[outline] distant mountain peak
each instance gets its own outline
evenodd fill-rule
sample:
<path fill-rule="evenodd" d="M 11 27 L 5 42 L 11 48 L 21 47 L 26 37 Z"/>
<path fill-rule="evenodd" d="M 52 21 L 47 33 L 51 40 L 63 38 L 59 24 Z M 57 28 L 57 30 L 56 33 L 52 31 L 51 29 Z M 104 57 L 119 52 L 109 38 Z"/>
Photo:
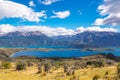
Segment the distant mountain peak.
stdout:
<path fill-rule="evenodd" d="M 4 35 L 5 36 L 37 36 L 44 35 L 44 34 L 38 31 L 34 31 L 26 32 L 14 31 L 16 32 L 11 32 Z"/>
<path fill-rule="evenodd" d="M 69 46 L 87 47 L 85 46 L 90 47 L 99 47 L 103 46 L 101 47 L 108 46 L 120 46 L 120 33 L 114 32 L 105 32 L 107 31 L 100 32 L 90 31 L 86 31 L 82 33 L 80 33 L 73 35 L 66 35 L 58 36 L 50 37 L 46 35 L 41 32 L 37 31 L 25 32 L 15 31 L 17 32 L 11 32 L 4 35 L 0 36 L 0 43 L 1 41 L 0 45 L 3 46 L 27 46 L 32 45 L 33 47 L 33 45 L 37 46 L 48 45 L 53 45 L 64 46 L 62 45 Z"/>
<path fill-rule="evenodd" d="M 29 32 L 23 32 L 22 35 L 27 36 L 37 36 L 44 35 L 44 34 L 38 31 L 33 31 Z"/>

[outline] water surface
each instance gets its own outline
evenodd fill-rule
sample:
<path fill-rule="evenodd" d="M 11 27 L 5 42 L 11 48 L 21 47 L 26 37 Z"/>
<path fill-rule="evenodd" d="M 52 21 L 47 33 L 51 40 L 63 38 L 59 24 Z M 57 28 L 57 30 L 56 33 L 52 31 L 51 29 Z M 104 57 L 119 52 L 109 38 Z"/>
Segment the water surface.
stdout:
<path fill-rule="evenodd" d="M 84 51 L 81 49 L 60 49 L 59 51 L 59 49 L 47 51 L 32 50 L 26 50 L 18 52 L 15 53 L 10 56 L 13 58 L 20 56 L 32 56 L 41 58 L 50 57 L 62 57 L 67 58 L 76 57 L 74 58 L 85 56 L 96 54 L 101 53 L 106 53 L 104 54 L 111 53 L 112 53 L 117 56 L 120 56 L 120 48 L 115 48 L 112 50 L 102 50 L 104 51 L 100 50 L 92 51 L 87 50 L 89 51 Z"/>

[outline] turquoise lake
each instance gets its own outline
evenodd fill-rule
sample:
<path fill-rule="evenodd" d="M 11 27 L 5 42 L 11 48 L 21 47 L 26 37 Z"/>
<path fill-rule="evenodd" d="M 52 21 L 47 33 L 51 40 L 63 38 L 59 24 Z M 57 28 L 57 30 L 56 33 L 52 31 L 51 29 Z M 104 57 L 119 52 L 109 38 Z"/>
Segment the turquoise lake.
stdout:
<path fill-rule="evenodd" d="M 120 56 L 120 48 L 112 48 L 112 50 L 104 50 L 90 51 L 84 51 L 81 49 L 69 49 L 69 47 L 55 47 L 58 49 L 54 50 L 46 51 L 32 50 L 26 50 L 18 52 L 15 53 L 10 56 L 13 58 L 20 56 L 32 56 L 42 58 L 55 57 L 70 58 L 78 58 L 79 57 L 91 55 L 101 53 L 106 53 L 104 54 L 112 53 L 117 56 Z M 46 47 L 49 48 L 51 47 Z M 64 49 L 61 49 L 62 48 Z"/>

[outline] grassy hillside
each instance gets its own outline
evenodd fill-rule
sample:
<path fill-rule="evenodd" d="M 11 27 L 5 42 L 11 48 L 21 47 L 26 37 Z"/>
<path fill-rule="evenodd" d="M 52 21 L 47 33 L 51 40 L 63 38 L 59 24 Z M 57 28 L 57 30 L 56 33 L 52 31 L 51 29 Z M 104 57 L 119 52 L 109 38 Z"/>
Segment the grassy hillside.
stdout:
<path fill-rule="evenodd" d="M 118 70 L 120 70 L 120 66 L 119 65 L 117 70 L 117 68 L 118 62 L 108 59 L 103 58 L 103 56 L 99 55 L 97 55 L 97 57 L 99 56 L 99 59 L 95 57 L 95 55 L 93 56 L 85 57 L 78 59 L 56 59 L 58 58 L 50 59 L 38 59 L 30 57 L 31 58 L 21 57 L 17 58 L 9 62 L 3 61 L 0 64 L 1 65 L 0 68 L 0 80 L 119 80 L 118 74 L 119 76 Z M 23 68 L 20 69 L 21 66 L 19 64 L 19 68 L 16 68 L 18 65 L 19 62 L 21 64 Z M 7 67 L 4 66 L 8 65 L 7 66 Z"/>
<path fill-rule="evenodd" d="M 14 66 L 10 69 L 4 69 L 0 70 L 0 80 L 93 80 L 93 79 L 95 76 L 99 78 L 94 80 L 115 80 L 116 74 L 116 66 L 112 66 L 99 68 L 91 68 L 83 69 L 75 70 L 75 74 L 74 75 L 70 75 L 70 76 L 65 74 L 63 70 L 63 68 L 62 68 L 55 70 L 52 69 L 50 72 L 45 74 L 46 75 L 40 74 L 36 74 L 38 70 L 37 67 L 38 66 L 27 67 L 27 69 L 25 70 L 19 71 L 15 70 L 15 66 Z"/>

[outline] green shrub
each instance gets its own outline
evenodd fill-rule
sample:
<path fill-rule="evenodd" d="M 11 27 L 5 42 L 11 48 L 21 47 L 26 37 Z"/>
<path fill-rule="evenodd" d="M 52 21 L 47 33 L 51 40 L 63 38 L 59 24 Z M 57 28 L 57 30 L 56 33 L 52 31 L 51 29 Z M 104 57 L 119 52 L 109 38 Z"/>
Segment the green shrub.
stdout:
<path fill-rule="evenodd" d="M 117 73 L 120 74 L 120 63 L 118 63 L 117 68 Z"/>
<path fill-rule="evenodd" d="M 119 79 L 120 77 L 120 63 L 118 63 L 117 68 L 117 73 Z"/>
<path fill-rule="evenodd" d="M 66 63 L 63 68 L 64 68 L 64 73 L 68 72 L 68 65 Z"/>
<path fill-rule="evenodd" d="M 28 61 L 27 64 L 27 66 L 33 66 L 34 64 L 32 62 Z"/>
<path fill-rule="evenodd" d="M 106 70 L 105 75 L 108 75 L 110 73 L 107 71 Z"/>
<path fill-rule="evenodd" d="M 38 66 L 38 72 L 36 73 L 42 73 L 42 67 L 40 66 Z"/>
<path fill-rule="evenodd" d="M 56 64 L 54 65 L 58 66 L 62 66 L 66 63 L 62 61 L 58 61 L 54 63 Z"/>
<path fill-rule="evenodd" d="M 74 75 L 75 72 L 73 67 L 69 67 L 66 63 L 66 65 L 64 65 L 63 69 L 64 67 L 64 73 L 66 73 L 66 75 Z"/>
<path fill-rule="evenodd" d="M 73 69 L 69 69 L 66 74 L 67 75 L 69 75 L 70 76 L 75 74 L 75 71 Z"/>
<path fill-rule="evenodd" d="M 25 70 L 26 68 L 26 63 L 24 62 L 18 62 L 16 65 L 16 70 Z"/>
<path fill-rule="evenodd" d="M 44 71 L 47 72 L 50 70 L 51 66 L 49 64 L 45 64 L 43 65 L 44 67 Z"/>
<path fill-rule="evenodd" d="M 11 63 L 7 61 L 3 61 L 2 64 L 2 68 L 6 69 L 10 69 L 11 67 Z"/>
<path fill-rule="evenodd" d="M 38 72 L 36 73 L 42 73 L 43 65 L 40 61 L 39 63 L 37 63 L 38 68 Z"/>
<path fill-rule="evenodd" d="M 89 66 L 90 65 L 94 67 L 104 67 L 104 63 L 101 61 L 89 61 L 85 63 Z"/>
<path fill-rule="evenodd" d="M 98 75 L 94 75 L 96 76 L 93 76 L 92 80 L 97 80 L 101 77 Z"/>

